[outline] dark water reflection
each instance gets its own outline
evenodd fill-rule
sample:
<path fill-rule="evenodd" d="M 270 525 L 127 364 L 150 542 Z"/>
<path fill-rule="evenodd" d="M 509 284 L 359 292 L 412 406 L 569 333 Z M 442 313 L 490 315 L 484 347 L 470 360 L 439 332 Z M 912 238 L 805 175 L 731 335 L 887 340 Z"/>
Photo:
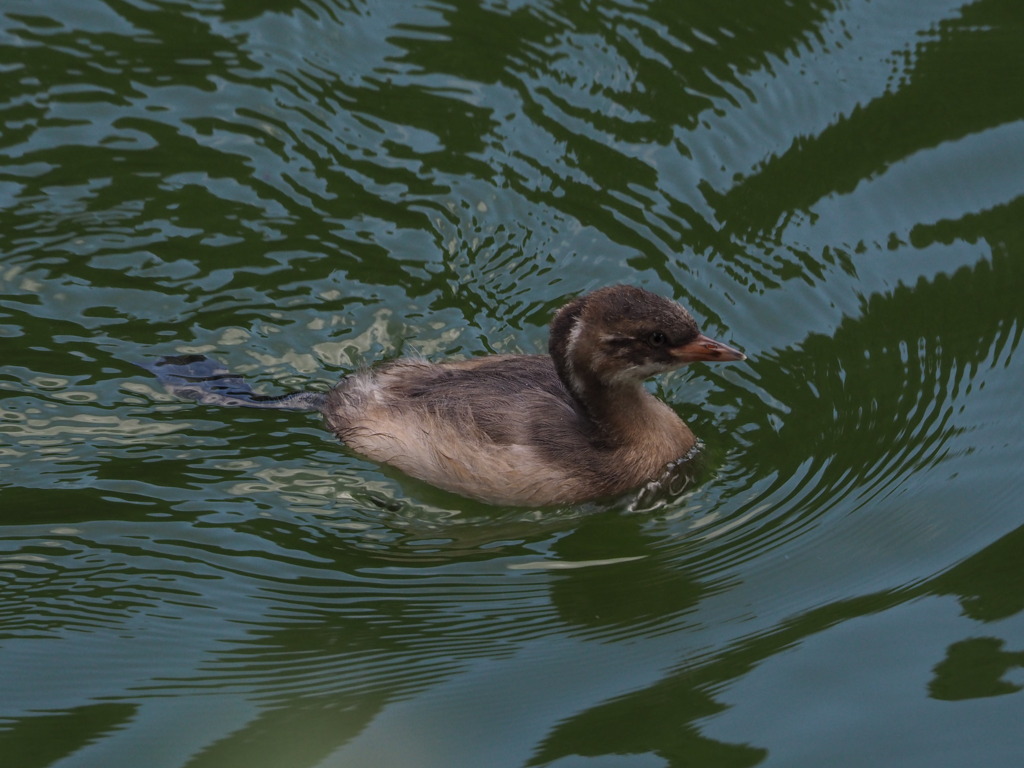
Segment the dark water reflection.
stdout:
<path fill-rule="evenodd" d="M 1024 635 L 1020 548 L 1024 174 L 1024 16 L 1012 0 L 925 3 L 565 3 L 123 2 L 48 0 L 0 8 L 0 680 L 0 751 L 4 764 L 203 766 L 663 765 L 1010 764 L 1018 758 Z M 326 386 L 354 367 L 408 352 L 436 356 L 543 350 L 547 318 L 572 293 L 617 280 L 641 284 L 687 302 L 710 333 L 748 350 L 746 365 L 692 370 L 655 384 L 706 443 L 702 456 L 667 489 L 610 503 L 552 511 L 492 509 L 435 490 L 345 453 L 310 416 L 211 409 L 169 398 L 136 363 L 164 353 L 212 353 L 266 391 Z"/>

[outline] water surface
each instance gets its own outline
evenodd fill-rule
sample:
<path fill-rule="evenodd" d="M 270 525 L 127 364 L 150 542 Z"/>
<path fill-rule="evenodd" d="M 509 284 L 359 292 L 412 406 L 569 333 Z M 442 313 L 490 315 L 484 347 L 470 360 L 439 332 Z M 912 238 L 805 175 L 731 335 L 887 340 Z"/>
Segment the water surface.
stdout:
<path fill-rule="evenodd" d="M 1021 337 L 1024 320 L 1024 14 L 1014 0 L 963 2 L 441 2 L 16 0 L 0 9 L 0 564 L 0 757 L 6 766 L 493 766 L 1015 765 L 1023 747 L 1024 625 Z M 652 384 L 705 441 L 692 481 L 655 494 L 556 510 L 495 509 L 440 492 L 344 451 L 311 415 L 220 409 L 175 400 L 137 365 L 160 354 L 198 352 L 221 358 L 265 393 L 326 386 L 356 367 L 410 352 L 433 357 L 543 351 L 550 312 L 578 292 L 617 281 L 640 285 L 688 304 L 708 333 L 748 352 L 746 364 L 690 368 Z"/>

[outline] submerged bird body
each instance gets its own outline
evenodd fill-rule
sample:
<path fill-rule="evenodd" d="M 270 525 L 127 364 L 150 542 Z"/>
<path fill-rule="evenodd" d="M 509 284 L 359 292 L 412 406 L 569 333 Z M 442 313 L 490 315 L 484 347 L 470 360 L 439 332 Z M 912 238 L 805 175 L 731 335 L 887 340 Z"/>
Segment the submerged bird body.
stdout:
<path fill-rule="evenodd" d="M 403 360 L 348 379 L 329 394 L 324 409 L 326 424 L 343 442 L 358 453 L 393 466 L 441 488 L 494 503 L 518 505 L 542 505 L 564 503 L 622 492 L 655 477 L 668 463 L 689 451 L 695 442 L 692 433 L 667 406 L 649 395 L 651 414 L 644 407 L 632 413 L 637 431 L 644 431 L 640 417 L 648 417 L 655 432 L 647 441 L 617 440 L 608 430 L 598 427 L 560 381 L 550 358 L 542 356 L 498 356 L 456 363 L 433 363 Z"/>
<path fill-rule="evenodd" d="M 687 454 L 695 444 L 695 436 L 670 407 L 650 394 L 642 384 L 650 376 L 697 361 L 744 360 L 742 353 L 702 335 L 690 314 L 673 302 L 639 288 L 614 285 L 577 298 L 559 310 L 552 321 L 548 355 L 502 355 L 436 363 L 403 358 L 347 377 L 322 398 L 305 393 L 259 400 L 222 370 L 218 379 L 234 382 L 220 397 L 237 404 L 259 407 L 315 407 L 322 411 L 328 428 L 352 450 L 444 489 L 492 503 L 515 505 L 556 505 L 619 494 L 660 477 L 669 463 Z M 200 378 L 192 377 L 185 395 L 213 403 L 217 398 L 195 395 Z"/>

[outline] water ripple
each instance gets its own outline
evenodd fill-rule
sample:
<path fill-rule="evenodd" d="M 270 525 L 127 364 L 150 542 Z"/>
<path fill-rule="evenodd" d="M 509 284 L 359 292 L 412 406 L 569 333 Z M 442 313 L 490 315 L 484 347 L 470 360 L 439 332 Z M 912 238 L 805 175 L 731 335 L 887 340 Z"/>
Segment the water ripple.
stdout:
<path fill-rule="evenodd" d="M 772 550 L 806 546 L 823 528 L 822 516 L 839 517 L 858 515 L 864 526 L 878 525 L 877 511 L 911 500 L 924 479 L 990 449 L 980 436 L 995 425 L 975 417 L 981 391 L 1005 385 L 1002 371 L 1014 363 L 1013 353 L 1020 341 L 1020 309 L 1005 295 L 985 312 L 989 322 L 977 323 L 977 309 L 999 295 L 998 282 L 1016 279 L 1017 268 L 1007 254 L 995 253 L 993 260 L 936 280 L 894 290 L 890 296 L 875 296 L 865 305 L 863 317 L 843 322 L 831 337 L 810 337 L 799 347 L 760 355 L 735 376 L 742 382 L 735 415 L 725 421 L 736 425 L 735 460 L 725 460 L 718 472 L 724 491 L 707 501 L 703 489 L 691 492 L 691 527 L 697 538 L 709 541 L 709 550 L 699 550 L 701 572 L 731 571 L 749 558 L 763 558 Z M 929 319 L 923 306 L 945 306 L 945 322 L 938 328 Z M 701 508 L 715 508 L 714 514 L 700 516 Z M 745 482 L 755 465 L 754 483 Z M 687 541 L 676 546 L 688 550 L 693 546 Z M 926 517 L 918 525 L 933 525 Z M 961 332 L 971 324 L 973 333 Z"/>
<path fill-rule="evenodd" d="M 1013 78 L 1020 31 L 1000 3 L 802 2 L 773 7 L 662 2 L 374 4 L 303 0 L 282 4 L 54 0 L 27 10 L 0 10 L 0 330 L 5 356 L 0 378 L 0 633 L 17 727 L 45 712 L 79 724 L 85 750 L 165 726 L 202 695 L 229 714 L 184 746 L 181 764 L 231 764 L 247 743 L 317 744 L 298 765 L 321 764 L 395 702 L 414 703 L 453 721 L 451 680 L 505 703 L 495 669 L 530 674 L 580 665 L 579 679 L 549 678 L 518 691 L 521 710 L 555 723 L 531 759 L 595 753 L 557 736 L 578 727 L 600 746 L 590 721 L 639 701 L 643 734 L 664 727 L 667 756 L 718 707 L 709 695 L 833 622 L 890 606 L 1017 526 L 1020 392 L 1023 102 Z M 745 365 L 687 369 L 654 385 L 703 439 L 703 453 L 663 487 L 611 503 L 556 510 L 494 510 L 429 488 L 345 452 L 313 417 L 220 410 L 175 401 L 136 365 L 168 351 L 216 354 L 266 392 L 329 385 L 352 368 L 413 351 L 430 357 L 544 350 L 547 319 L 570 294 L 619 280 L 644 285 L 687 302 L 708 332 L 748 351 Z M 130 703 L 90 723 L 96 701 Z M 84 662 L 52 673 L 54 654 Z M 699 699 L 686 713 L 663 703 Z"/>

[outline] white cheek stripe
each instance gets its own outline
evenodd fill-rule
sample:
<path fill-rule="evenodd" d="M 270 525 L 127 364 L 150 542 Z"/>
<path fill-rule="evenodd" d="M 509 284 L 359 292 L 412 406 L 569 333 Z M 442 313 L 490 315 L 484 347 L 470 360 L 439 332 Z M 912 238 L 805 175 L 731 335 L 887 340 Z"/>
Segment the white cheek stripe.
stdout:
<path fill-rule="evenodd" d="M 611 385 L 634 384 L 640 383 L 653 376 L 673 370 L 679 366 L 668 365 L 661 363 L 650 363 L 643 365 L 632 365 L 613 374 L 606 382 Z"/>
<path fill-rule="evenodd" d="M 582 334 L 582 324 L 579 317 L 577 317 L 570 331 L 566 347 L 566 368 L 573 390 L 578 393 L 582 393 L 584 388 L 583 383 L 575 371 L 574 360 L 579 340 Z"/>
<path fill-rule="evenodd" d="M 582 324 L 578 316 L 575 320 L 568 337 L 567 348 L 567 355 L 570 360 L 572 359 L 575 353 L 577 344 L 582 333 Z"/>

